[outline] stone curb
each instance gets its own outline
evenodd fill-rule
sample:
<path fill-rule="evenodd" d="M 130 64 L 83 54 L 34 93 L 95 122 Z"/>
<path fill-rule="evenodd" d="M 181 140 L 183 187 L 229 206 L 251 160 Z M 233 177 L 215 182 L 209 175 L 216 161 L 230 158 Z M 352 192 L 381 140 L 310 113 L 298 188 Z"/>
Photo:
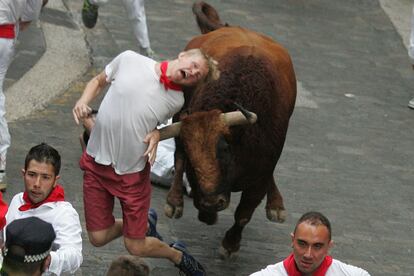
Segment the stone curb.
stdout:
<path fill-rule="evenodd" d="M 89 52 L 84 38 L 84 34 L 79 27 L 72 23 L 74 27 L 70 28 L 61 24 L 53 24 L 43 20 L 39 23 L 43 31 L 46 43 L 46 51 L 37 63 L 20 79 L 5 91 L 6 97 L 7 120 L 10 122 L 29 115 L 33 112 L 44 108 L 50 100 L 61 94 L 69 88 L 71 83 L 78 79 L 86 72 L 90 65 Z M 50 11 L 65 14 L 69 12 L 60 0 L 49 1 L 47 7 Z"/>

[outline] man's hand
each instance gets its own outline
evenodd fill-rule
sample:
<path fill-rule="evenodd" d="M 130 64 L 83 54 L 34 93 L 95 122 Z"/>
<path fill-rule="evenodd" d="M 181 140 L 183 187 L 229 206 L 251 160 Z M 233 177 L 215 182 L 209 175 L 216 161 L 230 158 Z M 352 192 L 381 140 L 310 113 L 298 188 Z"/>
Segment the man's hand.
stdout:
<path fill-rule="evenodd" d="M 30 21 L 19 21 L 19 30 L 22 31 L 26 30 L 30 24 L 32 22 Z"/>
<path fill-rule="evenodd" d="M 92 108 L 90 107 L 85 103 L 81 101 L 78 101 L 72 111 L 74 118 L 75 122 L 79 125 L 80 121 L 81 121 L 89 116 L 89 115 L 92 111 Z"/>
<path fill-rule="evenodd" d="M 147 134 L 147 135 L 144 140 L 144 142 L 148 144 L 148 147 L 144 154 L 144 156 L 148 156 L 150 164 L 153 165 L 154 161 L 155 161 L 158 144 L 158 143 L 160 139 L 160 132 L 156 129 Z"/>
<path fill-rule="evenodd" d="M 104 70 L 102 72 L 90 80 L 87 84 L 82 95 L 76 103 L 72 111 L 74 118 L 75 122 L 79 125 L 80 121 L 88 117 L 92 111 L 88 104 L 92 102 L 100 92 L 104 88 L 109 84 L 106 81 L 106 74 Z"/>
<path fill-rule="evenodd" d="M 43 264 L 41 268 L 41 271 L 42 273 L 48 271 L 51 263 L 51 255 L 49 254 L 44 260 Z"/>

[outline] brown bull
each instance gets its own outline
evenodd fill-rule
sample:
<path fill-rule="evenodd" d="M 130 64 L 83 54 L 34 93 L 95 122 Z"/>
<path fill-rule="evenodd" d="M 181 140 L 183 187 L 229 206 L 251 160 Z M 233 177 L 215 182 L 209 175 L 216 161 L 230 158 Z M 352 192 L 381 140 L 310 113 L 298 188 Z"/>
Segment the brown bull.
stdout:
<path fill-rule="evenodd" d="M 293 66 L 288 52 L 269 37 L 240 27 L 230 27 L 222 23 L 214 8 L 202 1 L 192 6 L 199 26 L 204 34 L 196 37 L 189 42 L 186 49 L 199 48 L 219 62 L 220 78 L 202 85 L 193 91 L 186 91 L 186 105 L 181 113 L 181 131 L 176 141 L 175 164 L 175 178 L 168 194 L 165 210 L 167 216 L 176 218 L 181 217 L 183 210 L 183 199 L 182 178 L 185 170 L 192 188 L 195 206 L 199 211 L 199 219 L 208 224 L 214 224 L 217 219 L 217 212 L 226 208 L 229 204 L 231 192 L 242 191 L 241 199 L 235 213 L 235 224 L 227 231 L 222 243 L 223 254 L 228 255 L 239 250 L 242 230 L 249 221 L 255 209 L 267 194 L 266 212 L 269 220 L 282 222 L 287 218 L 282 197 L 276 186 L 273 174 L 277 162 L 281 154 L 288 127 L 289 119 L 293 111 L 296 95 L 296 81 Z M 222 121 L 220 113 L 238 110 L 236 103 L 257 114 L 257 123 L 248 125 L 230 126 Z"/>

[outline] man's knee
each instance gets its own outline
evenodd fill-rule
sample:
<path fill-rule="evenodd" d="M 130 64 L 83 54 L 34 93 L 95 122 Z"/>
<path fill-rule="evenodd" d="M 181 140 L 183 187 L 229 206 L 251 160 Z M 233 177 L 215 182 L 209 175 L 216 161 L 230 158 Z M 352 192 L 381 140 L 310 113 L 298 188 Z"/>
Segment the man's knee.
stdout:
<path fill-rule="evenodd" d="M 108 242 L 106 238 L 106 235 L 101 232 L 88 232 L 88 234 L 89 240 L 92 245 L 96 247 L 101 247 L 107 244 Z"/>
<path fill-rule="evenodd" d="M 135 256 L 144 257 L 148 255 L 148 250 L 145 244 L 145 239 L 135 239 L 125 238 L 124 240 L 125 246 L 127 250 L 130 254 Z"/>

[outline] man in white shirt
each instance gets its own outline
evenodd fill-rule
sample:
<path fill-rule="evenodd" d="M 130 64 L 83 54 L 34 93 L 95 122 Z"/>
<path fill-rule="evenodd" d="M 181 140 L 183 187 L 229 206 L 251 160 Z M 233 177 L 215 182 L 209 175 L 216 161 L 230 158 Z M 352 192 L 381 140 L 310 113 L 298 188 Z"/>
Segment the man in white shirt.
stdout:
<path fill-rule="evenodd" d="M 167 258 L 187 275 L 204 275 L 204 269 L 187 251 L 182 243 L 176 242 L 169 246 L 158 239 L 147 235 L 148 221 L 147 217 L 151 199 L 150 168 L 155 159 L 160 135 L 156 127 L 179 111 L 185 102 L 181 86 L 193 86 L 206 77 L 215 75 L 215 62 L 205 55 L 197 48 L 179 54 L 177 59 L 160 63 L 132 51 L 124 51 L 106 66 L 105 70 L 91 80 L 72 110 L 76 124 L 88 118 L 92 110 L 88 104 L 110 83 L 110 87 L 101 103 L 86 149 L 80 161 L 80 166 L 84 173 L 84 201 L 86 225 L 90 242 L 95 246 L 102 246 L 123 235 L 126 248 L 133 255 L 145 257 L 158 257 Z M 123 218 L 115 219 L 113 215 L 114 200 L 115 196 L 121 201 Z M 156 228 L 150 222 L 150 230 Z"/>
<path fill-rule="evenodd" d="M 19 30 L 26 28 L 31 21 L 37 19 L 39 16 L 42 4 L 42 0 L 0 0 L 0 190 L 4 190 L 7 188 L 6 179 L 6 164 L 7 150 L 10 146 L 11 140 L 7 122 L 5 116 L 6 112 L 5 105 L 5 96 L 3 90 L 3 85 L 7 70 L 12 60 L 17 37 Z"/>
<path fill-rule="evenodd" d="M 14 196 L 10 204 L 6 217 L 6 232 L 9 224 L 17 219 L 32 217 L 37 217 L 51 224 L 56 234 L 56 238 L 54 242 L 50 253 L 51 259 L 46 271 L 46 275 L 60 275 L 63 273 L 68 273 L 73 274 L 80 266 L 82 262 L 82 248 L 81 227 L 78 214 L 71 204 L 64 200 L 64 192 L 63 187 L 58 184 L 61 161 L 60 156 L 56 149 L 44 143 L 31 148 L 26 157 L 24 169 L 22 171 L 25 187 L 25 191 Z"/>
<path fill-rule="evenodd" d="M 250 275 L 253 276 L 369 276 L 369 273 L 362 269 L 351 265 L 346 264 L 329 256 L 328 253 L 333 244 L 331 237 L 331 225 L 328 219 L 322 214 L 318 212 L 307 212 L 298 220 L 293 233 L 291 233 L 293 253 L 287 257 L 284 261 L 271 265 Z"/>

